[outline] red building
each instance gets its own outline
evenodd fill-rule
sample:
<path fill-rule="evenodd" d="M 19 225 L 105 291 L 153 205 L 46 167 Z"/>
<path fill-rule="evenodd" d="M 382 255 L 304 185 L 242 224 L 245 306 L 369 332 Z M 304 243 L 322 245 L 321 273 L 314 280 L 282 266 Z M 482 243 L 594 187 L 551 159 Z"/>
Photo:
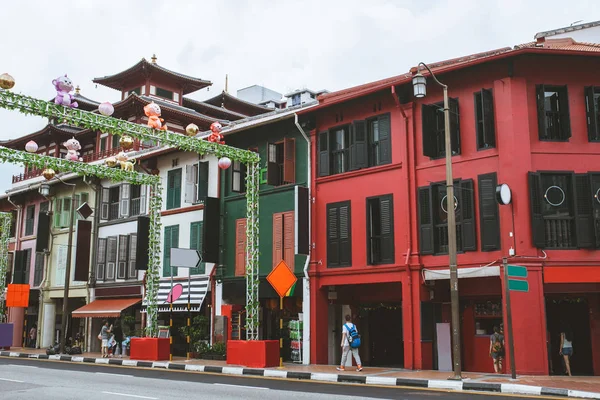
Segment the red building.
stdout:
<path fill-rule="evenodd" d="M 457 233 L 463 369 L 469 371 L 494 371 L 488 353 L 490 332 L 506 322 L 503 297 L 502 257 L 509 257 L 509 263 L 528 267 L 528 292 L 511 292 L 517 373 L 523 374 L 563 373 L 559 357 L 560 332 L 565 326 L 573 329 L 575 353 L 571 361 L 574 373 L 600 375 L 600 333 L 600 180 L 600 138 L 599 90 L 600 46 L 561 39 L 541 41 L 431 64 L 436 76 L 449 87 Z M 339 363 L 339 344 L 343 314 L 351 314 L 363 335 L 361 354 L 365 365 L 394 365 L 412 369 L 441 369 L 448 364 L 438 365 L 438 354 L 449 348 L 450 301 L 445 196 L 444 123 L 441 88 L 429 81 L 426 98 L 414 99 L 410 73 L 321 96 L 319 106 L 305 112 L 313 115 L 317 125 L 312 134 L 312 233 L 314 248 L 311 261 L 311 360 L 315 363 Z M 512 204 L 500 206 L 496 199 L 496 185 L 504 183 L 512 189 Z"/>

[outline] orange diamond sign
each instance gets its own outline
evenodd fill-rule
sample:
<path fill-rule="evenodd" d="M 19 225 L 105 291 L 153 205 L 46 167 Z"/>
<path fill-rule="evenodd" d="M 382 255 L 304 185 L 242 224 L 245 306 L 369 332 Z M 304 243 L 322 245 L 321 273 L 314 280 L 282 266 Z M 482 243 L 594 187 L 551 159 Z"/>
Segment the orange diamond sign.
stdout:
<path fill-rule="evenodd" d="M 29 292 L 30 288 L 29 284 L 7 284 L 6 305 L 8 307 L 28 307 L 29 299 Z"/>
<path fill-rule="evenodd" d="M 267 281 L 270 283 L 274 290 L 278 293 L 280 297 L 285 297 L 285 295 L 292 287 L 296 283 L 297 279 L 295 275 L 291 271 L 283 259 L 271 272 L 267 277 Z"/>

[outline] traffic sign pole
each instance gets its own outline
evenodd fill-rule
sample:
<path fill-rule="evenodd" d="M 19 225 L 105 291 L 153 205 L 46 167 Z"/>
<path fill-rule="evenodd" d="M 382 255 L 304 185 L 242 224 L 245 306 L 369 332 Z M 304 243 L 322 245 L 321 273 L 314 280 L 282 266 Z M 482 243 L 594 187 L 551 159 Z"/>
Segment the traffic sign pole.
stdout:
<path fill-rule="evenodd" d="M 279 324 L 280 332 L 280 340 L 279 338 L 280 344 L 280 368 L 283 367 L 283 297 L 280 296 L 279 308 L 280 316 Z"/>
<path fill-rule="evenodd" d="M 504 279 L 506 308 L 507 320 L 507 326 L 508 336 L 510 339 L 508 342 L 510 362 L 511 374 L 512 379 L 516 379 L 516 370 L 514 350 L 514 344 L 512 322 L 512 315 L 510 294 L 508 269 L 507 258 L 503 258 Z M 506 334 L 505 336 L 505 342 L 506 340 Z"/>

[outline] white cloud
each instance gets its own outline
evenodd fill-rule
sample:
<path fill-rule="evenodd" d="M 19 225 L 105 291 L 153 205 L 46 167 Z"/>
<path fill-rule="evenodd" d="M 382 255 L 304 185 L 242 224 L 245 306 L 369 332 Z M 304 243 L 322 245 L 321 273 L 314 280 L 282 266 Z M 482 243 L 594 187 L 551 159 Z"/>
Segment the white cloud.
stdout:
<path fill-rule="evenodd" d="M 92 78 L 116 73 L 131 66 L 143 57 L 149 58 L 156 52 L 159 64 L 175 71 L 211 80 L 214 84 L 210 91 L 203 90 L 191 97 L 203 99 L 220 92 L 229 73 L 229 92 L 254 84 L 261 84 L 281 92 L 303 87 L 336 90 L 406 72 L 420 61 L 431 62 L 530 41 L 536 32 L 562 27 L 585 18 L 589 21 L 600 18 L 600 3 L 591 1 L 570 2 L 568 6 L 558 0 L 536 1 L 512 0 L 434 0 L 429 2 L 401 0 L 316 0 L 294 1 L 238 0 L 224 1 L 170 0 L 118 1 L 64 0 L 59 3 L 40 0 L 6 2 L 3 6 L 3 21 L 0 25 L 1 48 L 0 73 L 9 72 L 17 81 L 15 91 L 45 99 L 55 96 L 51 80 L 66 72 L 81 89 L 82 95 L 100 101 L 118 101 L 119 92 L 92 84 Z M 15 112 L 0 110 L 2 125 L 0 140 L 18 137 L 44 126 L 44 121 L 31 117 L 25 118 Z M 10 176 L 19 169 L 1 165 L 0 192 L 10 186 Z"/>

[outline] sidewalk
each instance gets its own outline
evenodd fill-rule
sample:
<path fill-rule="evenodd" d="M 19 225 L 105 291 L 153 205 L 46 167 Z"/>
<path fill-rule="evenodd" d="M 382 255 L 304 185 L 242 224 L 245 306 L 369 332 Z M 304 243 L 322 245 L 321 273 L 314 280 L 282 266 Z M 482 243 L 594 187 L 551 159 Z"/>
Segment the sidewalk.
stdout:
<path fill-rule="evenodd" d="M 534 395 L 600 399 L 600 377 L 536 376 L 517 376 L 517 380 L 511 380 L 511 376 L 464 372 L 462 382 L 448 380 L 451 372 L 429 371 L 419 371 L 374 367 L 364 367 L 363 372 L 356 372 L 353 368 L 342 372 L 336 371 L 335 366 L 323 365 L 306 365 L 286 363 L 283 368 L 256 369 L 233 365 L 229 365 L 222 361 L 196 359 L 188 360 L 182 357 L 174 357 L 173 362 L 150 362 L 131 360 L 127 357 L 103 359 L 99 353 L 86 353 L 76 356 L 60 355 L 46 356 L 45 349 L 14 348 L 9 351 L 0 351 L 0 357 L 36 358 L 70 362 L 79 362 L 180 370 L 238 375 L 249 375 L 275 378 L 298 379 L 344 383 L 402 386 L 470 391 L 485 391 Z"/>

